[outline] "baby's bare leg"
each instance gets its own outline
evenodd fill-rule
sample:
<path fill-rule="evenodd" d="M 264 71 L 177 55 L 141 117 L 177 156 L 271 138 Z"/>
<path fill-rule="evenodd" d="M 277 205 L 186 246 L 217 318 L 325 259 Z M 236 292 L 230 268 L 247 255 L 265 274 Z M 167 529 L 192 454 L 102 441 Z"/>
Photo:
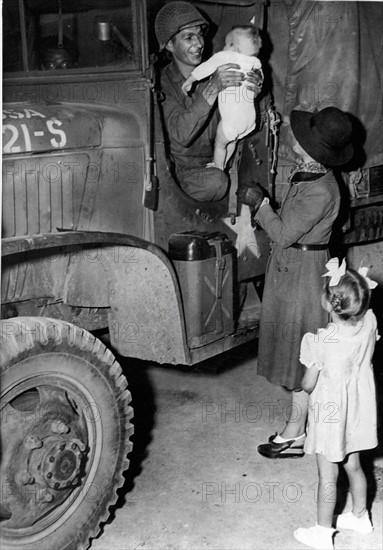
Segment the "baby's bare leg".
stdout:
<path fill-rule="evenodd" d="M 329 462 L 325 456 L 317 453 L 316 455 L 319 478 L 317 509 L 317 522 L 320 526 L 331 528 L 333 519 L 333 515 L 336 501 L 336 486 L 338 475 L 338 464 L 336 463 Z"/>
<path fill-rule="evenodd" d="M 214 158 L 214 162 L 216 166 L 222 170 L 224 169 L 226 164 L 227 158 L 227 147 L 229 143 L 228 139 L 224 134 L 221 120 L 218 125 L 215 139 Z"/>
<path fill-rule="evenodd" d="M 237 143 L 237 139 L 233 141 L 229 142 L 226 149 L 226 165 L 229 160 L 230 160 L 234 153 L 236 148 Z"/>

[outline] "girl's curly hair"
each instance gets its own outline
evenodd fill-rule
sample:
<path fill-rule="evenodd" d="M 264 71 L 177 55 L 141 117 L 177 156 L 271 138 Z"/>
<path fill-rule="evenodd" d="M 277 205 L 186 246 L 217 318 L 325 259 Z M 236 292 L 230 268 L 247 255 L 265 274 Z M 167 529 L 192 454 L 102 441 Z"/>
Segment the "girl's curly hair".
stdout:
<path fill-rule="evenodd" d="M 325 282 L 325 296 L 327 300 L 332 306 L 334 312 L 339 315 L 342 319 L 347 320 L 351 319 L 356 321 L 366 313 L 369 307 L 371 291 L 365 278 L 356 271 L 352 269 L 347 269 L 346 273 L 342 277 L 337 285 L 329 286 L 330 279 Z"/>

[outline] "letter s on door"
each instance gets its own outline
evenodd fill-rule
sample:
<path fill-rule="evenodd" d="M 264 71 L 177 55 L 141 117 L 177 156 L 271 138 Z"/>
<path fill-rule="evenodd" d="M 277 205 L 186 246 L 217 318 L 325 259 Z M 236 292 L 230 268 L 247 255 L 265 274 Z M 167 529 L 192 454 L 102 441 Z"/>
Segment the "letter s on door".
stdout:
<path fill-rule="evenodd" d="M 55 125 L 61 126 L 62 122 L 56 119 L 52 120 L 48 120 L 46 123 L 49 131 L 59 137 L 61 139 L 57 140 L 56 138 L 51 138 L 50 142 L 53 146 L 57 148 L 61 148 L 65 146 L 67 140 L 65 132 L 59 129 L 54 126 Z"/>

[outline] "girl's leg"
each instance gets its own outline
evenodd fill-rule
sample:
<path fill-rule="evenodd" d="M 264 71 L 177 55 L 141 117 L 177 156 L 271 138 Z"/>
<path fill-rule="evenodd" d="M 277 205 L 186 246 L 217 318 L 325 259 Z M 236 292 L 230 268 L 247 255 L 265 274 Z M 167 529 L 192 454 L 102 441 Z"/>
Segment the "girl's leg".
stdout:
<path fill-rule="evenodd" d="M 317 525 L 307 528 L 298 528 L 294 533 L 294 537 L 300 542 L 312 548 L 328 549 L 331 550 L 334 548 L 333 543 L 333 536 L 334 530 L 332 526 L 336 497 L 336 484 L 338 473 L 338 464 L 329 462 L 324 455 L 316 454 L 317 463 L 319 478 L 319 483 L 317 509 Z"/>
<path fill-rule="evenodd" d="M 320 454 L 316 454 L 319 479 L 317 510 L 317 523 L 323 527 L 332 528 L 334 510 L 336 502 L 336 485 L 339 471 L 337 463 L 329 462 L 325 456 Z"/>
<path fill-rule="evenodd" d="M 352 512 L 358 518 L 363 516 L 366 512 L 367 490 L 367 483 L 366 478 L 360 463 L 360 456 L 358 452 L 349 454 L 346 461 L 344 464 L 345 469 L 349 480 L 353 506 Z"/>
<path fill-rule="evenodd" d="M 352 511 L 339 515 L 337 521 L 337 527 L 341 529 L 350 529 L 358 532 L 362 534 L 369 534 L 374 530 L 366 508 L 367 494 L 367 483 L 365 475 L 361 467 L 359 453 L 356 452 L 349 455 L 344 463 L 344 466 L 349 479 L 351 493 L 353 506 Z"/>
<path fill-rule="evenodd" d="M 288 421 L 283 431 L 280 435 L 283 438 L 288 440 L 300 436 L 305 432 L 308 410 L 309 394 L 302 390 L 292 392 L 292 403 Z"/>

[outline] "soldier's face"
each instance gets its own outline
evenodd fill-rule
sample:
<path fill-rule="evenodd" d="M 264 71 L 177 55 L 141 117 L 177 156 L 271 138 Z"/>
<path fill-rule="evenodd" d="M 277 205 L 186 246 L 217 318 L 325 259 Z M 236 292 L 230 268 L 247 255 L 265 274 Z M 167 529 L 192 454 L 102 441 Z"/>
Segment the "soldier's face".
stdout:
<path fill-rule="evenodd" d="M 190 27 L 182 30 L 175 35 L 169 42 L 166 47 L 173 55 L 177 63 L 177 64 L 192 68 L 197 66 L 201 63 L 204 46 L 204 36 L 202 26 L 198 25 L 199 26 Z"/>

